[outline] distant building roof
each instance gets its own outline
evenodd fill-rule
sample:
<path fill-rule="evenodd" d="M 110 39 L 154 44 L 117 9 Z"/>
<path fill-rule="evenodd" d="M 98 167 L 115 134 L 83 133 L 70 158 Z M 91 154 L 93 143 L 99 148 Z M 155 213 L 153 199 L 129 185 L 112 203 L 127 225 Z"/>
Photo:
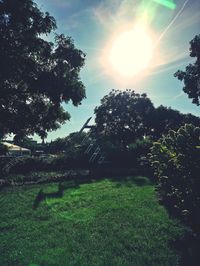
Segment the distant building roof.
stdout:
<path fill-rule="evenodd" d="M 31 151 L 29 149 L 20 147 L 20 146 L 12 144 L 8 142 L 0 142 L 8 148 L 8 150 L 13 151 L 28 151 L 26 152 Z"/>

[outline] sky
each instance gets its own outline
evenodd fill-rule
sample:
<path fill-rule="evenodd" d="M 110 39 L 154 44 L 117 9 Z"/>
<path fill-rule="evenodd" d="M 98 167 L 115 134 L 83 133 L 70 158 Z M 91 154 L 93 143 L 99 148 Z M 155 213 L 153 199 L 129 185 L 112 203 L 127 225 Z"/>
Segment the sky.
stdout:
<path fill-rule="evenodd" d="M 191 103 L 190 99 L 182 91 L 183 84 L 178 79 L 174 77 L 174 73 L 179 69 L 183 70 L 187 64 L 194 61 L 189 55 L 189 42 L 193 39 L 195 35 L 200 34 L 200 0 L 83 0 L 36 0 L 38 7 L 43 11 L 47 11 L 56 19 L 57 25 L 57 32 L 62 33 L 73 38 L 76 47 L 82 50 L 86 55 L 85 65 L 82 69 L 80 74 L 82 82 L 85 86 L 87 98 L 83 100 L 81 106 L 75 107 L 71 104 L 63 104 L 64 108 L 71 114 L 71 120 L 57 130 L 48 134 L 47 141 L 53 140 L 59 137 L 64 137 L 72 132 L 79 131 L 82 126 L 89 117 L 93 116 L 94 108 L 100 104 L 100 100 L 113 89 L 131 89 L 139 93 L 146 93 L 155 106 L 164 105 L 178 110 L 184 113 L 192 113 L 196 115 L 200 115 L 200 108 Z M 129 33 L 136 29 L 138 25 L 145 28 L 145 32 L 149 39 L 142 39 L 144 44 L 150 41 L 151 47 L 141 51 L 150 51 L 149 60 L 147 66 L 138 72 L 127 75 L 116 64 L 115 60 L 123 60 L 116 57 L 116 53 L 119 54 L 117 43 L 127 34 L 125 42 L 131 44 L 127 48 L 122 45 L 123 51 L 122 56 L 129 51 L 132 41 Z M 139 43 L 131 57 L 143 58 L 149 56 L 140 51 L 142 43 Z M 111 52 L 114 48 L 117 52 L 113 54 L 114 61 L 111 60 Z M 139 63 L 136 58 L 136 68 Z M 170 8 L 166 6 L 170 1 Z M 40 140 L 36 136 L 35 139 Z"/>

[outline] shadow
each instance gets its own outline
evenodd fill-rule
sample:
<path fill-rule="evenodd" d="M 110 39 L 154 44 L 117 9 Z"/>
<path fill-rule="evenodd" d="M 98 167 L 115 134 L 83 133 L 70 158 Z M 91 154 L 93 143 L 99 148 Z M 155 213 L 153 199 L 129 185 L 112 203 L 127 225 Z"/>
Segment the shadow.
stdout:
<path fill-rule="evenodd" d="M 171 245 L 180 255 L 180 266 L 189 266 L 187 265 L 194 266 L 199 266 L 200 258 L 200 239 L 199 239 L 193 235 L 191 235 L 193 234 L 189 231 L 185 233 L 185 234 L 182 239 L 177 239 L 171 243 Z"/>
<path fill-rule="evenodd" d="M 121 176 L 119 177 L 115 177 L 109 178 L 114 182 L 115 182 L 117 187 L 124 186 L 130 186 L 134 185 L 134 184 L 138 186 L 142 186 L 151 185 L 152 183 L 149 179 L 149 178 L 142 176 L 131 176 L 125 177 Z"/>
<path fill-rule="evenodd" d="M 106 178 L 115 182 L 117 187 L 124 186 L 133 186 L 131 185 L 135 184 L 138 186 L 143 186 L 148 185 L 152 183 L 147 177 L 134 175 L 129 176 L 119 175 L 116 176 L 98 175 L 92 171 L 91 170 L 90 174 L 74 178 L 73 177 L 68 179 L 67 184 L 65 179 L 62 183 L 61 179 L 59 184 L 58 185 L 58 190 L 54 192 L 44 192 L 41 188 L 34 201 L 33 206 L 33 210 L 37 209 L 42 201 L 43 201 L 47 198 L 62 198 L 65 190 L 71 188 L 78 188 L 81 184 L 85 184 L 95 182 L 97 182 Z"/>
<path fill-rule="evenodd" d="M 79 178 L 75 177 L 77 178 L 72 177 L 67 180 L 60 181 L 58 185 L 58 190 L 54 192 L 44 192 L 43 189 L 40 189 L 34 201 L 33 206 L 33 210 L 37 209 L 42 201 L 43 201 L 47 198 L 62 198 L 65 190 L 72 188 L 79 188 L 80 185 L 89 183 L 96 182 L 102 178 L 96 178 L 92 175 L 90 174 L 88 175 L 79 176 Z"/>
<path fill-rule="evenodd" d="M 41 188 L 35 199 L 33 205 L 33 210 L 37 209 L 42 201 L 43 201 L 48 198 L 62 198 L 65 190 L 71 188 L 78 188 L 79 186 L 79 184 L 75 181 L 67 183 L 59 183 L 58 188 L 58 190 L 54 192 L 43 192 L 43 188 L 42 190 Z"/>
<path fill-rule="evenodd" d="M 141 169 L 135 168 L 116 168 L 118 167 L 112 168 L 96 168 L 98 167 L 91 169 L 90 173 L 95 179 L 99 179 L 103 177 L 109 179 L 113 181 L 116 181 L 120 183 L 124 183 L 124 184 L 128 182 L 129 183 L 134 183 L 139 186 L 142 186 L 155 183 L 151 174 L 152 173 L 146 173 L 146 171 L 142 171 Z"/>

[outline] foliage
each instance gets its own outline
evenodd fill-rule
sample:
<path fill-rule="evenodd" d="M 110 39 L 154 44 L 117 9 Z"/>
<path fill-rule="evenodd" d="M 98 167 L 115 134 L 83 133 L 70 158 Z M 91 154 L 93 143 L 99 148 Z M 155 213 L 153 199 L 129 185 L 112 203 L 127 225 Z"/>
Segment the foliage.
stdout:
<path fill-rule="evenodd" d="M 140 172 L 146 175 L 150 178 L 152 179 L 152 171 L 148 161 L 147 158 L 148 153 L 149 153 L 153 143 L 151 139 L 150 138 L 146 138 L 142 140 L 138 139 L 133 143 L 129 145 L 129 149 L 130 157 L 129 162 L 130 160 L 130 165 L 133 164 L 137 167 Z"/>
<path fill-rule="evenodd" d="M 170 129 L 177 130 L 182 126 L 187 123 L 189 123 L 193 124 L 197 127 L 200 123 L 200 118 L 193 115 L 189 113 L 190 114 L 184 114 L 177 110 L 161 105 L 154 109 L 154 110 L 151 115 L 150 121 L 149 122 L 149 126 L 151 129 L 151 138 L 155 141 L 159 139 L 163 134 L 167 134 L 167 133 Z"/>
<path fill-rule="evenodd" d="M 154 108 L 152 103 L 146 94 L 141 94 L 136 93 L 132 90 L 121 91 L 113 90 L 101 100 L 101 105 L 95 109 L 95 114 L 96 130 L 98 134 L 109 141 L 114 144 L 122 147 L 122 149 L 126 150 L 128 144 L 132 143 L 138 138 L 142 138 L 144 135 L 149 133 L 149 130 L 146 124 L 148 117 Z"/>
<path fill-rule="evenodd" d="M 150 148 L 152 145 L 152 141 L 147 138 L 142 140 L 140 139 L 136 139 L 134 143 L 129 144 L 126 150 L 123 150 L 121 146 L 118 146 L 111 143 L 107 141 L 103 146 L 103 151 L 106 156 L 106 160 L 108 160 L 110 166 L 114 166 L 116 168 L 134 168 L 139 170 L 140 168 L 141 157 L 147 155 L 150 150 Z"/>
<path fill-rule="evenodd" d="M 96 134 L 98 137 L 99 141 L 109 142 L 120 150 L 127 150 L 129 144 L 134 143 L 138 139 L 142 139 L 145 137 L 156 140 L 171 129 L 175 130 L 186 123 L 192 123 L 196 126 L 200 124 L 200 118 L 190 114 L 183 114 L 176 110 L 164 106 L 154 107 L 151 101 L 146 94 L 138 94 L 131 90 L 121 91 L 113 90 L 101 100 L 101 105 L 95 109 Z"/>
<path fill-rule="evenodd" d="M 84 64 L 84 53 L 76 48 L 72 39 L 63 35 L 55 35 L 54 43 L 48 41 L 41 36 L 51 34 L 56 28 L 56 21 L 48 12 L 43 13 L 32 0 L 2 0 L 0 3 L 0 67 L 1 71 L 0 76 L 0 136 L 10 133 L 18 134 L 18 138 L 22 138 L 26 135 L 37 133 L 43 140 L 46 136 L 48 131 L 54 130 L 71 117 L 62 107 L 62 103 L 67 103 L 71 100 L 75 106 L 79 105 L 85 96 L 84 86 L 80 80 L 79 73 L 81 68 Z"/>
<path fill-rule="evenodd" d="M 81 143 L 86 135 L 85 133 L 80 133 L 76 132 L 71 134 L 63 139 L 59 138 L 49 144 L 39 145 L 35 143 L 26 137 L 20 140 L 16 141 L 16 143 L 24 147 L 31 148 L 33 152 L 37 149 L 42 148 L 45 152 L 50 153 L 57 153 L 57 156 L 51 156 L 43 158 L 44 157 L 31 157 L 9 158 L 9 160 L 0 160 L 0 163 L 3 167 L 7 165 L 8 174 L 26 174 L 31 172 L 50 171 L 59 171 L 71 169 L 89 168 L 88 162 L 88 158 L 84 153 L 85 145 L 88 145 L 87 142 L 83 145 Z"/>
<path fill-rule="evenodd" d="M 5 154 L 9 151 L 8 150 L 7 146 L 2 144 L 1 142 L 0 145 L 0 155 L 7 155 Z"/>
<path fill-rule="evenodd" d="M 2 155 L 1 157 L 0 155 L 0 176 L 3 176 L 4 172 L 3 174 L 3 169 L 5 165 L 9 163 L 12 158 L 13 160 L 13 157 L 9 156 Z"/>
<path fill-rule="evenodd" d="M 22 174 L 11 174 L 7 176 L 3 176 L 1 180 L 2 181 L 3 179 L 6 183 L 2 185 L 4 186 L 15 185 L 20 185 L 25 183 L 28 184 L 32 183 L 30 184 L 36 183 L 34 184 L 45 183 L 49 183 L 65 181 L 82 179 L 84 181 L 87 177 L 87 180 L 90 176 L 89 177 L 89 172 L 88 170 L 84 170 L 80 169 L 82 170 L 77 170 L 53 171 L 43 172 L 45 171 L 39 172 L 33 172 Z"/>
<path fill-rule="evenodd" d="M 11 174 L 26 174 L 31 172 L 35 172 L 48 170 L 48 166 L 50 163 L 49 161 L 38 157 L 22 157 L 17 160 L 13 159 L 13 162 L 10 162 L 9 165 L 8 173 Z"/>
<path fill-rule="evenodd" d="M 51 162 L 48 167 L 48 170 L 55 171 L 59 171 L 71 169 L 75 169 L 88 168 L 88 161 L 86 157 L 82 154 L 78 153 L 73 156 L 67 155 L 59 156 L 53 159 Z"/>
<path fill-rule="evenodd" d="M 8 164 L 7 174 L 27 174 L 32 172 L 51 171 L 59 171 L 71 169 L 84 169 L 89 167 L 88 165 L 88 161 L 87 157 L 82 154 L 78 153 L 80 154 L 74 154 L 74 156 L 61 155 L 57 157 L 52 158 L 32 157 L 21 157 L 17 159 L 13 158 L 10 158 L 6 160 L 0 160 L 0 164 L 3 167 Z"/>
<path fill-rule="evenodd" d="M 135 142 L 129 145 L 129 151 L 130 151 L 136 154 L 136 158 L 137 157 L 140 155 L 144 155 L 148 153 L 151 146 L 152 146 L 152 141 L 148 138 L 146 138 L 142 140 L 141 139 L 137 139 Z"/>
<path fill-rule="evenodd" d="M 70 133 L 67 137 L 63 138 L 58 138 L 50 143 L 48 145 L 46 149 L 47 152 L 54 154 L 61 154 L 63 153 L 69 155 L 67 156 L 72 155 L 83 152 L 84 146 L 89 144 L 86 141 L 84 145 L 82 145 L 83 140 L 86 136 L 86 133 L 82 132 L 83 133 L 75 132 L 74 133 Z"/>
<path fill-rule="evenodd" d="M 154 187 L 149 185 L 141 186 L 135 185 L 134 181 L 136 177 L 115 181 L 107 180 L 82 184 L 72 181 L 61 183 L 64 188 L 63 194 L 59 192 L 60 185 L 56 184 L 45 184 L 33 186 L 25 186 L 3 189 L 0 194 L 1 209 L 0 216 L 0 226 L 1 230 L 0 243 L 1 265 L 52 265 L 56 266 L 65 265 L 114 265 L 118 266 L 123 265 L 145 266 L 178 265 L 179 253 L 168 243 L 184 234 L 184 230 L 177 222 L 170 219 L 163 207 L 159 205 L 154 194 Z M 41 202 L 37 199 L 42 195 Z"/>
<path fill-rule="evenodd" d="M 175 77 L 184 82 L 183 92 L 187 93 L 187 94 L 189 98 L 191 98 L 193 103 L 199 106 L 200 102 L 200 35 L 198 35 L 194 37 L 194 38 L 190 43 L 190 55 L 192 58 L 196 58 L 196 60 L 194 63 L 187 65 L 185 71 L 181 71 L 179 70 L 175 73 Z"/>
<path fill-rule="evenodd" d="M 200 236 L 200 213 L 199 209 L 200 203 L 200 180 L 199 176 L 200 170 L 200 128 L 187 123 L 186 125 L 180 128 L 177 132 L 170 130 L 168 134 L 160 139 L 158 142 L 155 142 L 151 150 L 150 161 L 155 171 L 155 175 L 157 179 L 157 189 L 160 200 L 167 208 L 170 212 L 192 228 L 194 232 Z"/>

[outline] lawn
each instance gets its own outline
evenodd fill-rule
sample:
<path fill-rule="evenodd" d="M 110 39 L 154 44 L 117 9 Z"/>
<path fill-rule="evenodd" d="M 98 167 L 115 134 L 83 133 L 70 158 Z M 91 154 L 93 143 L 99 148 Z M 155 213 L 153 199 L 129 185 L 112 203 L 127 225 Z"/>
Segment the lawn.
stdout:
<path fill-rule="evenodd" d="M 80 184 L 76 182 L 69 181 L 59 186 L 58 183 L 19 187 L 5 188 L 0 192 L 0 204 L 1 208 L 0 217 L 0 265 L 46 266 L 51 265 L 75 265 L 79 266 L 106 265 L 122 265 L 147 266 L 177 265 L 179 260 L 179 254 L 173 247 L 172 242 L 183 234 L 184 230 L 175 220 L 170 219 L 164 208 L 159 205 L 155 196 L 154 186 L 150 184 L 146 178 L 138 177 L 129 177 L 122 179 L 114 180 L 108 179 Z"/>

